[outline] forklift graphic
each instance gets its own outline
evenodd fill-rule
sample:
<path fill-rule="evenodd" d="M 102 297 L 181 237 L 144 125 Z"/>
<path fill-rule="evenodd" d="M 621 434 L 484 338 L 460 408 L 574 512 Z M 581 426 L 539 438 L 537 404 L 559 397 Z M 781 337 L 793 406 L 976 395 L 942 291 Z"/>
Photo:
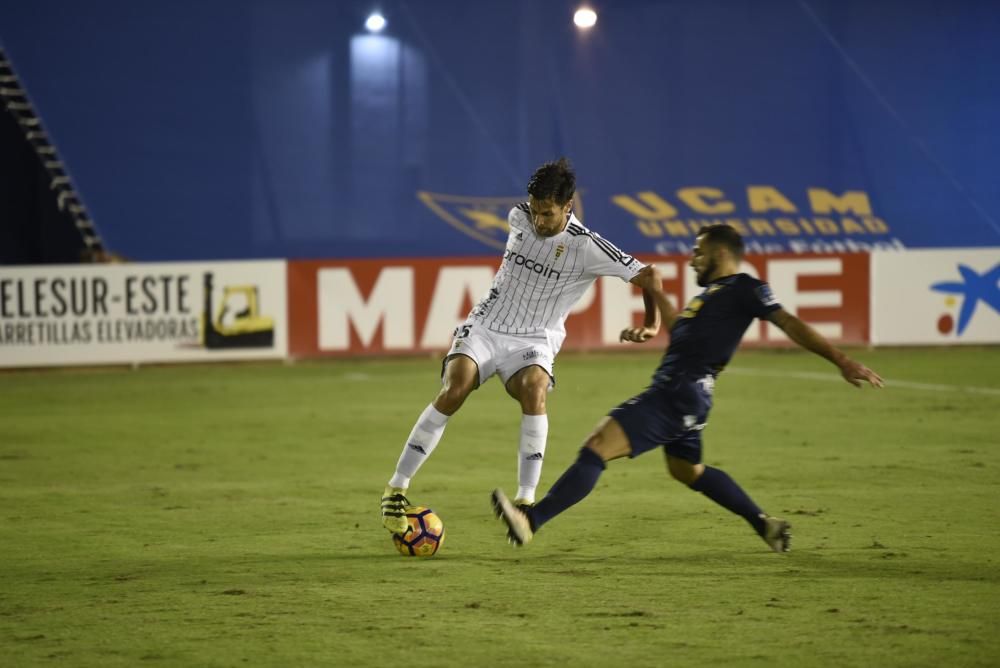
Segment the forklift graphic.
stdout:
<path fill-rule="evenodd" d="M 209 349 L 250 348 L 269 348 L 273 346 L 274 338 L 274 318 L 259 315 L 258 306 L 258 287 L 251 285 L 225 286 L 217 314 L 213 320 L 213 272 L 205 272 L 204 277 L 204 309 L 202 317 L 202 344 Z"/>

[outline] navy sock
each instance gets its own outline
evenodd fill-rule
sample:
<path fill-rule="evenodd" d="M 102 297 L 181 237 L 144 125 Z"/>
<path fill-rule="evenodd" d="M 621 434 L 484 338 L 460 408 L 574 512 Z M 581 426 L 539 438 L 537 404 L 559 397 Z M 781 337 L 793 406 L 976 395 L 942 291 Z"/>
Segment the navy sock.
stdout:
<path fill-rule="evenodd" d="M 759 517 L 763 512 L 734 480 L 722 470 L 706 466 L 703 473 L 690 487 L 693 490 L 700 492 L 721 506 L 742 517 L 755 528 L 758 534 L 762 534 L 764 527 L 764 523 Z"/>
<path fill-rule="evenodd" d="M 527 512 L 533 530 L 540 528 L 543 524 L 581 500 L 591 492 L 606 467 L 601 457 L 587 447 L 582 447 L 577 459 L 562 475 L 547 493 L 545 497 Z"/>

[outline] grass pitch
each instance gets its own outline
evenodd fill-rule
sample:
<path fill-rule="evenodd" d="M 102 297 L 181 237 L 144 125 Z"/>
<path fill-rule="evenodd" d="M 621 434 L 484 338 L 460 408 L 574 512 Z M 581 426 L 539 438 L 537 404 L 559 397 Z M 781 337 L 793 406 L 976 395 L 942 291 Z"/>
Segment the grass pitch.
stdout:
<path fill-rule="evenodd" d="M 547 526 L 526 549 L 511 548 L 489 510 L 488 493 L 495 485 L 514 491 L 519 410 L 493 379 L 471 397 L 410 489 L 412 501 L 433 507 L 444 519 L 448 534 L 439 555 L 427 560 L 399 557 L 378 520 L 378 498 L 415 418 L 437 391 L 436 359 L 5 373 L 0 378 L 0 656 L 4 665 L 187 666 L 296 665 L 613 666 L 994 666 L 1000 664 L 1000 516 L 1000 348 L 857 352 L 857 356 L 888 378 L 885 391 L 859 391 L 838 380 L 832 367 L 804 353 L 741 351 L 717 385 L 716 405 L 705 434 L 707 463 L 723 467 L 767 510 L 793 521 L 793 553 L 771 554 L 743 521 L 669 479 L 659 453 L 611 463 L 594 494 Z M 550 397 L 550 437 L 541 490 L 546 489 L 571 461 L 590 428 L 608 409 L 643 389 L 659 357 L 651 348 L 640 354 L 560 357 L 557 390 Z"/>

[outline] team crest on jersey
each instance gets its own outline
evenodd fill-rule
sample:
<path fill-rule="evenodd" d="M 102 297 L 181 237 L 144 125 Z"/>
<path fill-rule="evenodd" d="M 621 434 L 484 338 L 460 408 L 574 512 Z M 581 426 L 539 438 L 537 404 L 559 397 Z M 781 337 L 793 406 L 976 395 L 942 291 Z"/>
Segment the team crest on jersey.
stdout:
<path fill-rule="evenodd" d="M 480 197 L 442 194 L 423 191 L 417 191 L 417 198 L 422 202 L 438 217 L 457 230 L 489 246 L 501 250 L 505 248 L 509 231 L 507 216 L 511 208 L 525 201 L 526 195 L 507 197 Z M 582 221 L 582 202 L 578 191 L 574 198 L 573 213 Z"/>
<path fill-rule="evenodd" d="M 556 247 L 555 252 L 555 258 L 558 259 L 565 251 L 565 246 L 562 244 L 560 244 Z"/>
<path fill-rule="evenodd" d="M 704 304 L 703 300 L 700 296 L 692 299 L 678 316 L 682 318 L 691 318 L 695 317 Z"/>

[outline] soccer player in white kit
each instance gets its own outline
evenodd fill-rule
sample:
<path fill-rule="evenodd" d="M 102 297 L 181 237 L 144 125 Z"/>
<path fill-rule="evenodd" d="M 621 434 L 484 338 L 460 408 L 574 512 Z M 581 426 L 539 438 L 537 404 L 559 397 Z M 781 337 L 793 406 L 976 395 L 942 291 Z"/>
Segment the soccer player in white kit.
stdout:
<path fill-rule="evenodd" d="M 599 276 L 615 276 L 643 288 L 645 314 L 643 326 L 622 329 L 621 341 L 644 342 L 660 331 L 660 316 L 652 293 L 662 291 L 662 278 L 653 265 L 645 265 L 581 224 L 571 211 L 576 176 L 565 158 L 539 166 L 528 183 L 529 200 L 514 207 L 508 215 L 509 233 L 503 259 L 488 293 L 474 306 L 466 321 L 455 330 L 454 341 L 444 361 L 441 390 L 419 417 L 411 431 L 381 499 L 382 524 L 391 532 L 404 533 L 408 527 L 404 509 L 411 504 L 405 495 L 414 475 L 439 443 L 449 418 L 460 408 L 469 394 L 492 376 L 498 374 L 508 394 L 521 405 L 522 414 L 518 453 L 518 490 L 514 504 L 533 505 L 542 467 L 548 432 L 545 396 L 554 383 L 553 363 L 566 335 L 564 322 L 573 305 Z"/>

